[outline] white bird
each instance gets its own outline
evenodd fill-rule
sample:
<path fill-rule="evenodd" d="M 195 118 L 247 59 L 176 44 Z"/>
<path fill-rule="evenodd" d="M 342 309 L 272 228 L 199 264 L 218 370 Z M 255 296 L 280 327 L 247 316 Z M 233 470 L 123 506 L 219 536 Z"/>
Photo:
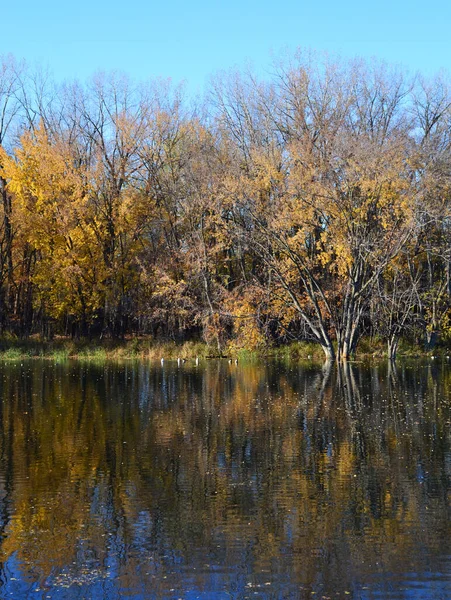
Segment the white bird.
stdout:
<path fill-rule="evenodd" d="M 160 360 L 162 367 L 164 363 L 164 358 L 161 358 L 161 362 Z"/>
<path fill-rule="evenodd" d="M 232 364 L 232 360 L 231 357 L 228 361 L 229 364 Z"/>
<path fill-rule="evenodd" d="M 181 362 L 181 358 L 179 357 L 178 356 L 177 361 L 178 366 L 180 366 Z"/>
<path fill-rule="evenodd" d="M 238 359 L 236 358 L 234 362 L 235 362 L 235 365 L 238 365 Z"/>
<path fill-rule="evenodd" d="M 198 366 L 199 364 L 199 357 L 196 357 L 195 361 L 195 365 Z"/>

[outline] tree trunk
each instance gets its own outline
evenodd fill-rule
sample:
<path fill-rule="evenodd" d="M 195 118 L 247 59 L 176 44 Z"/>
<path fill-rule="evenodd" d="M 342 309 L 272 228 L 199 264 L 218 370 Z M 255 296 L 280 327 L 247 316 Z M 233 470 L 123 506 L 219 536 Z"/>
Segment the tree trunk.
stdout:
<path fill-rule="evenodd" d="M 394 335 L 389 337 L 387 344 L 388 360 L 393 361 L 396 359 L 397 351 L 399 343 L 399 337 Z"/>
<path fill-rule="evenodd" d="M 340 330 L 337 334 L 337 361 L 348 361 L 356 351 L 358 340 L 360 336 L 360 325 L 362 314 L 362 302 L 356 293 L 360 288 L 359 282 L 354 282 L 350 291 L 346 294 L 341 321 L 339 324 Z"/>
<path fill-rule="evenodd" d="M 12 249 L 12 237 L 11 214 L 11 199 L 7 192 L 6 187 L 7 183 L 4 178 L 0 178 L 0 182 L 2 197 L 4 219 L 3 220 L 5 243 L 4 251 L 5 255 L 2 259 L 2 265 L 7 268 L 6 278 L 3 273 L 3 283 L 6 279 L 6 286 L 1 295 L 2 297 L 1 316 L 2 330 L 7 328 L 10 315 L 10 309 L 13 303 L 12 299 L 13 287 L 13 272 Z"/>
<path fill-rule="evenodd" d="M 436 346 L 438 339 L 438 332 L 435 330 L 431 331 L 426 331 L 425 348 L 427 350 L 432 350 Z"/>
<path fill-rule="evenodd" d="M 334 361 L 336 356 L 335 351 L 333 344 L 329 341 L 326 343 L 322 343 L 321 346 L 325 355 L 326 362 L 329 362 Z"/>

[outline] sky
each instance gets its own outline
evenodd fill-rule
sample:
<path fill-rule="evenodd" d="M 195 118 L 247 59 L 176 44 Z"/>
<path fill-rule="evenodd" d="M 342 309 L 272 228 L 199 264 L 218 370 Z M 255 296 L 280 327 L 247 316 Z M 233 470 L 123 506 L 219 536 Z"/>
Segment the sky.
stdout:
<path fill-rule="evenodd" d="M 230 0 L 226 2 L 214 0 L 121 0 L 79 0 L 75 2 L 60 0 L 4 0 L 1 13 L 0 55 L 11 53 L 18 59 L 47 67 L 57 81 L 77 79 L 84 81 L 97 71 L 123 71 L 139 81 L 156 77 L 171 78 L 175 84 L 185 80 L 188 91 L 193 94 L 202 93 L 211 75 L 223 70 L 251 65 L 260 75 L 271 71 L 272 57 L 293 53 L 298 46 L 345 57 L 375 57 L 406 68 L 410 71 L 431 75 L 443 69 L 451 72 L 451 1 L 441 0 L 429 3 L 425 0 L 379 0 L 375 2 L 360 0 Z"/>

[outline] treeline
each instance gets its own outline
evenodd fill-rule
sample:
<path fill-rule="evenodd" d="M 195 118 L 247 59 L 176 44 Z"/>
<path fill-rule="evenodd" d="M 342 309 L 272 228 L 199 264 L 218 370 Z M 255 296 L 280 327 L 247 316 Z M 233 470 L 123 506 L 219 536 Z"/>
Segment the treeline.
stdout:
<path fill-rule="evenodd" d="M 184 98 L 182 89 L 163 81 L 134 84 L 126 76 L 98 74 L 85 84 L 76 82 L 59 85 L 8 56 L 0 59 L 0 174 L 1 200 L 0 263 L 0 333 L 116 337 L 128 334 L 149 334 L 170 339 L 202 338 L 220 351 L 228 341 L 246 347 L 304 339 L 319 342 L 328 358 L 346 359 L 354 353 L 363 334 L 386 339 L 389 355 L 394 358 L 401 335 L 428 347 L 450 337 L 450 265 L 451 87 L 445 74 L 428 80 L 377 62 L 328 60 L 301 52 L 274 66 L 272 76 L 263 80 L 244 70 L 214 77 L 203 100 L 195 106 Z"/>

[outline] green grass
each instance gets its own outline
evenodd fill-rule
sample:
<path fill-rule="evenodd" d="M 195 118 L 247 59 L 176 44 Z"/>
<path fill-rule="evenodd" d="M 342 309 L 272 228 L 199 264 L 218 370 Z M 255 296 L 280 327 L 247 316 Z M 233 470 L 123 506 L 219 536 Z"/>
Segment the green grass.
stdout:
<path fill-rule="evenodd" d="M 87 347 L 82 349 L 73 356 L 80 360 L 84 360 L 103 361 L 108 358 L 108 353 L 106 349 L 102 347 Z"/>
<path fill-rule="evenodd" d="M 8 349 L 1 353 L 1 358 L 6 361 L 8 361 L 19 360 L 23 358 L 23 354 L 21 350 L 18 348 L 11 347 L 13 348 L 8 348 Z"/>
<path fill-rule="evenodd" d="M 295 361 L 324 361 L 324 353 L 320 345 L 310 342 L 297 341 L 286 345 L 281 346 L 272 350 L 270 354 L 279 359 Z"/>
<path fill-rule="evenodd" d="M 69 359 L 77 359 L 85 361 L 94 361 L 134 359 L 159 360 L 163 357 L 168 360 L 179 358 L 193 359 L 197 356 L 203 358 L 217 354 L 214 349 L 201 342 L 187 342 L 179 344 L 172 342 L 162 342 L 153 340 L 149 338 L 135 338 L 121 341 L 108 339 L 99 341 L 77 340 L 62 338 L 46 341 L 34 337 L 24 340 L 9 337 L 0 340 L 0 360 L 22 360 L 28 358 L 37 358 L 53 360 L 60 362 Z"/>
<path fill-rule="evenodd" d="M 14 361 L 37 357 L 61 362 L 70 359 L 77 359 L 85 361 L 123 360 L 136 359 L 155 361 L 161 359 L 174 360 L 178 357 L 189 360 L 200 358 L 216 357 L 218 353 L 217 348 L 198 341 L 189 341 L 181 343 L 159 341 L 148 337 L 138 337 L 120 341 L 107 339 L 94 341 L 86 340 L 74 340 L 66 338 L 57 338 L 51 341 L 44 341 L 35 337 L 24 340 L 8 337 L 0 339 L 0 361 Z M 269 346 L 255 350 L 235 347 L 233 343 L 223 351 L 223 355 L 232 358 L 236 358 L 244 362 L 250 362 L 270 357 L 280 360 L 295 361 L 302 363 L 324 362 L 324 354 L 319 344 L 307 342 L 294 342 L 277 348 Z M 360 340 L 355 359 L 384 359 L 387 355 L 387 347 L 385 341 L 375 337 L 371 338 L 367 337 Z M 450 348 L 440 346 L 426 353 L 423 348 L 405 340 L 400 340 L 398 357 L 443 356 L 451 354 Z"/>
<path fill-rule="evenodd" d="M 70 355 L 68 349 L 64 348 L 60 348 L 62 349 L 55 349 L 52 353 L 52 359 L 56 361 L 57 362 L 63 362 L 69 359 Z"/>

